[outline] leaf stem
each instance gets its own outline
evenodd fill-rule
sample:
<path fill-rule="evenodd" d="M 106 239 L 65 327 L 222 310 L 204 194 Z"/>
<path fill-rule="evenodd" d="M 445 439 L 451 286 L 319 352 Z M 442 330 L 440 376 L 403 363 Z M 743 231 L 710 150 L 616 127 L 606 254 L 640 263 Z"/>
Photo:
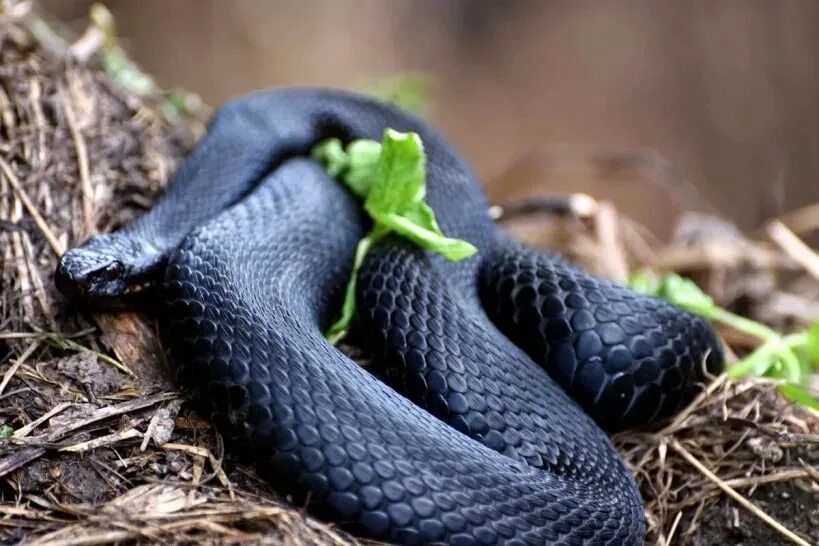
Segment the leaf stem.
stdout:
<path fill-rule="evenodd" d="M 757 376 L 763 375 L 770 367 L 780 361 L 784 367 L 782 376 L 790 382 L 796 383 L 800 382 L 801 371 L 798 359 L 793 352 L 807 343 L 807 336 L 805 332 L 798 333 L 785 336 L 781 336 L 775 333 L 759 347 L 750 354 L 733 365 L 727 372 L 729 377 L 738 378 L 750 374 Z"/>
<path fill-rule="evenodd" d="M 708 314 L 711 319 L 715 321 L 720 322 L 740 332 L 750 335 L 759 339 L 764 342 L 782 337 L 777 332 L 758 322 L 754 321 L 733 313 L 720 307 L 714 306 Z"/>
<path fill-rule="evenodd" d="M 325 335 L 331 344 L 335 345 L 344 338 L 347 334 L 355 312 L 355 295 L 358 273 L 366 255 L 370 248 L 390 232 L 390 230 L 382 225 L 376 224 L 368 235 L 361 239 L 356 248 L 353 264 L 353 268 L 345 290 L 345 294 L 341 316 L 330 327 Z"/>

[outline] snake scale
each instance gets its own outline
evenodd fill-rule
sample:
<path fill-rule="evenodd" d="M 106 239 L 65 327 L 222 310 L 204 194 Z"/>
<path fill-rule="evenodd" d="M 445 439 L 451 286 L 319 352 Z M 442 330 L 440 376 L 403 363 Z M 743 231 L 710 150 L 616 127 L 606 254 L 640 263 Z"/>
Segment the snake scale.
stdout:
<path fill-rule="evenodd" d="M 722 353 L 713 331 L 702 319 L 579 270 L 556 257 L 508 241 L 488 217 L 485 196 L 468 167 L 439 134 L 418 119 L 388 104 L 346 92 L 318 89 L 285 89 L 261 92 L 233 100 L 216 112 L 204 137 L 148 213 L 116 232 L 97 236 L 64 254 L 56 273 L 57 286 L 68 296 L 83 303 L 128 305 L 151 297 L 162 303 L 161 325 L 184 382 L 222 433 L 284 491 L 308 495 L 321 514 L 360 534 L 401 544 L 642 544 L 644 532 L 641 496 L 629 472 L 603 431 L 666 417 L 692 396 L 695 384 L 722 366 Z M 480 250 L 475 257 L 454 263 L 388 236 L 368 253 L 357 279 L 358 329 L 375 359 L 372 366 L 364 370 L 327 342 L 321 334 L 338 311 L 355 247 L 369 225 L 357 202 L 309 158 L 310 149 L 327 137 L 379 139 L 386 127 L 420 134 L 427 154 L 427 198 L 445 235 L 468 240 Z"/>

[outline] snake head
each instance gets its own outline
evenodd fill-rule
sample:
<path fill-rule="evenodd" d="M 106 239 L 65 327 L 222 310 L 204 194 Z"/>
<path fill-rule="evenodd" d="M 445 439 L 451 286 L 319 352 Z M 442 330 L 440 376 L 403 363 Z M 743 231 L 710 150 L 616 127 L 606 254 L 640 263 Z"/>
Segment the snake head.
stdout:
<path fill-rule="evenodd" d="M 107 307 L 125 307 L 133 297 L 155 286 L 159 279 L 160 261 L 158 257 L 158 251 L 141 242 L 114 233 L 94 236 L 81 246 L 68 250 L 61 258 L 55 273 L 55 282 L 57 287 L 64 295 L 73 300 L 85 303 Z"/>

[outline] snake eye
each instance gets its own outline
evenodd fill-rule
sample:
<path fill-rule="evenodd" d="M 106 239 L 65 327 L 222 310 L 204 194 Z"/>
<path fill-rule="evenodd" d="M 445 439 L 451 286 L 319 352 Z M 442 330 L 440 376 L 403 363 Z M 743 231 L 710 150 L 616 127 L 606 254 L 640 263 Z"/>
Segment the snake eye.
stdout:
<path fill-rule="evenodd" d="M 124 270 L 124 265 L 118 261 L 114 261 L 106 266 L 102 272 L 102 276 L 107 280 L 113 280 L 119 277 L 123 274 Z"/>

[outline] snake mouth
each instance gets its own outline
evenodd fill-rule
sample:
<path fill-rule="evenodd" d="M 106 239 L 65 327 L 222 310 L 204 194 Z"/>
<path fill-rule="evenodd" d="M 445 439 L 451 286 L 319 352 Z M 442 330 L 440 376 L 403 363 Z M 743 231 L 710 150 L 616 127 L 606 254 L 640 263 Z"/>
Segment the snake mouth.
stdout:
<path fill-rule="evenodd" d="M 122 262 L 114 261 L 100 268 L 92 270 L 78 270 L 72 266 L 71 256 L 64 256 L 55 273 L 55 283 L 59 291 L 69 299 L 85 305 L 106 309 L 114 309 L 133 308 L 135 304 L 145 299 L 146 294 L 154 291 L 159 283 L 155 275 L 135 277 L 126 275 L 127 268 Z"/>
<path fill-rule="evenodd" d="M 67 251 L 62 257 L 55 272 L 55 283 L 59 291 L 71 300 L 90 306 L 115 309 L 132 306 L 141 299 L 143 294 L 154 289 L 158 284 L 162 262 L 156 259 L 146 260 L 144 255 L 137 254 L 137 259 L 127 260 L 116 255 L 131 256 L 133 252 L 114 252 L 102 248 L 96 237 L 83 246 Z"/>
<path fill-rule="evenodd" d="M 125 285 L 123 278 L 125 267 L 121 260 L 105 260 L 100 256 L 91 256 L 82 249 L 71 249 L 60 260 L 55 275 L 55 283 L 58 289 L 69 298 L 88 299 L 106 296 L 114 296 L 124 291 Z"/>

